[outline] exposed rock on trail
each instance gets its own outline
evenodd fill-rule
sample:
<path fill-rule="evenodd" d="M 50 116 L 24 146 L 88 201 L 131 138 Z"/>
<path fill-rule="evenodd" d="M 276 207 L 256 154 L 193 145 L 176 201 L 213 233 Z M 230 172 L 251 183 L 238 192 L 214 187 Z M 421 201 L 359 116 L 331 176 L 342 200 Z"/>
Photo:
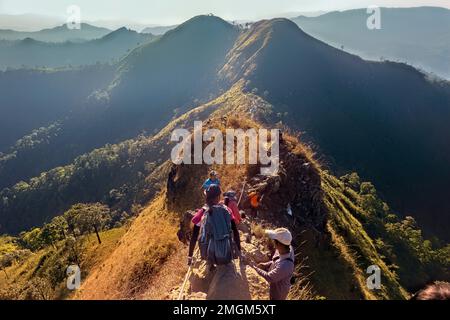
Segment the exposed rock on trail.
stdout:
<path fill-rule="evenodd" d="M 292 218 L 305 227 L 312 228 L 319 232 L 324 232 L 327 219 L 327 212 L 323 204 L 321 182 L 320 174 L 316 166 L 302 153 L 295 149 L 297 145 L 285 140 L 280 140 L 280 163 L 277 175 L 267 176 L 255 174 L 249 179 L 248 186 L 248 192 L 254 191 L 263 196 L 261 203 L 261 217 L 272 222 L 278 222 L 282 224 L 286 222 L 292 223 L 292 221 L 287 221 L 288 211 L 289 207 L 292 212 Z M 248 199 L 244 199 L 244 207 L 248 206 Z M 251 171 L 258 172 L 260 168 L 256 167 Z"/>

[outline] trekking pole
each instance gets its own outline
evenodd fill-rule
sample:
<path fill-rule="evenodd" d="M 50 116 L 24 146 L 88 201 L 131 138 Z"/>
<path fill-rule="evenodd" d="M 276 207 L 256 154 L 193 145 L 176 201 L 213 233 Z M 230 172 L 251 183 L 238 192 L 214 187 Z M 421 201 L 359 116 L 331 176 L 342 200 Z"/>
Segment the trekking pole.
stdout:
<path fill-rule="evenodd" d="M 181 300 L 183 295 L 185 286 L 190 275 L 192 268 L 192 263 L 190 267 L 189 265 L 189 268 L 185 276 L 185 278 L 183 282 L 182 287 L 180 289 L 179 295 L 177 300 Z"/>
<path fill-rule="evenodd" d="M 181 300 L 188 280 L 192 270 L 192 266 L 194 262 L 194 259 L 197 254 L 198 250 L 198 248 L 196 248 L 196 249 L 193 256 L 193 260 L 190 265 L 186 274 L 182 285 L 180 289 L 180 290 L 177 301 L 178 300 Z"/>
<path fill-rule="evenodd" d="M 246 181 L 245 179 L 244 181 L 241 192 L 237 205 L 238 207 L 239 205 L 241 200 L 245 189 Z"/>

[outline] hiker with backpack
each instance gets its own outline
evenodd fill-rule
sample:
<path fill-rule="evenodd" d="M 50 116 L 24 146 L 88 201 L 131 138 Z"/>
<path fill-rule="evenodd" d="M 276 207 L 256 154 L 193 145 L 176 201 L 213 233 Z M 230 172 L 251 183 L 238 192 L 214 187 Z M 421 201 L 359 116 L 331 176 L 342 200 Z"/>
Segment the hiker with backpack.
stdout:
<path fill-rule="evenodd" d="M 221 193 L 220 186 L 212 184 L 206 191 L 206 204 L 203 208 L 199 209 L 192 219 L 192 223 L 194 224 L 192 236 L 190 242 L 188 258 L 188 265 L 192 265 L 192 258 L 197 240 L 198 240 L 201 258 L 207 261 L 210 266 L 229 264 L 236 255 L 233 251 L 235 247 L 241 252 L 239 234 L 237 230 L 236 224 L 229 209 L 222 203 L 220 203 Z"/>
<path fill-rule="evenodd" d="M 270 284 L 270 300 L 285 300 L 289 292 L 292 282 L 295 267 L 294 260 L 294 251 L 291 245 L 292 239 L 291 233 L 285 228 L 279 228 L 274 230 L 266 230 L 265 232 L 268 237 L 273 240 L 276 250 L 274 255 L 271 261 L 265 263 L 261 263 L 256 266 L 253 262 L 249 261 L 249 266 L 251 267 Z"/>

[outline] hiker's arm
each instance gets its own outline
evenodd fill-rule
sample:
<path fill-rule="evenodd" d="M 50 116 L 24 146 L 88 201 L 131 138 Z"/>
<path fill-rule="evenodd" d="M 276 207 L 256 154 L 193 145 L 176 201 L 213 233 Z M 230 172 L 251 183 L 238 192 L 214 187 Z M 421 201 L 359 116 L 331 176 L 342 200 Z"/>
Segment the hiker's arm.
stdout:
<path fill-rule="evenodd" d="M 196 225 L 194 225 L 192 236 L 190 240 L 189 251 L 188 257 L 192 257 L 194 252 L 195 247 L 199 234 L 200 227 Z"/>
<path fill-rule="evenodd" d="M 259 267 L 264 270 L 266 271 L 271 266 L 272 262 L 273 261 L 269 261 L 267 262 L 263 262 L 258 264 L 258 268 Z"/>
<path fill-rule="evenodd" d="M 287 277 L 291 272 L 289 267 L 285 264 L 277 264 L 277 266 L 272 270 L 268 272 L 261 269 L 257 267 L 254 268 L 257 273 L 270 283 L 274 283 L 279 281 Z"/>
<path fill-rule="evenodd" d="M 236 224 L 233 220 L 231 224 L 234 237 L 234 240 L 239 251 L 241 251 L 241 247 L 240 240 L 239 232 L 237 228 Z"/>

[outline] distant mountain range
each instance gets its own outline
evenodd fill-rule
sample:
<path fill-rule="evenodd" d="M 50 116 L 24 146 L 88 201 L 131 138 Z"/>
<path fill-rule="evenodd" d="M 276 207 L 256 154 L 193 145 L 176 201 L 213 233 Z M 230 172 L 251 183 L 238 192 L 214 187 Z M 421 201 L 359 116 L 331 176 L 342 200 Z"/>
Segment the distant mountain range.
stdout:
<path fill-rule="evenodd" d="M 432 72 L 439 76 L 450 79 L 450 10 L 444 8 L 430 7 L 420 7 L 416 8 L 381 8 L 381 30 L 369 30 L 366 25 L 369 15 L 365 9 L 360 9 L 337 12 L 332 12 L 316 17 L 305 17 L 301 16 L 293 19 L 304 31 L 317 38 L 339 48 L 343 47 L 345 51 L 357 54 L 364 58 L 376 60 L 385 59 L 409 63 L 428 72 Z"/>
<path fill-rule="evenodd" d="M 202 104 L 214 104 L 214 98 L 241 85 L 245 93 L 257 95 L 267 108 L 265 121 L 269 127 L 281 123 L 292 129 L 304 132 L 303 139 L 313 144 L 323 157 L 323 162 L 337 172 L 358 171 L 364 178 L 372 181 L 397 212 L 415 216 L 426 232 L 448 240 L 450 215 L 447 183 L 450 179 L 450 149 L 448 120 L 450 116 L 450 83 L 443 81 L 433 81 L 412 67 L 401 63 L 367 61 L 321 42 L 306 33 L 290 20 L 276 19 L 256 22 L 248 29 L 242 29 L 216 17 L 200 16 L 188 21 L 156 40 L 140 46 L 110 68 L 99 69 L 91 68 L 89 78 L 84 70 L 43 73 L 16 71 L 0 73 L 0 106 L 5 124 L 0 126 L 0 137 L 6 137 L 0 150 L 4 153 L 0 166 L 0 181 L 5 190 L 2 194 L 10 199 L 7 205 L 0 203 L 0 223 L 6 232 L 17 232 L 40 222 L 79 201 L 101 201 L 99 193 L 84 193 L 80 199 L 73 190 L 81 188 L 83 179 L 95 180 L 95 173 L 80 173 L 75 177 L 62 179 L 66 193 L 58 193 L 58 200 L 40 180 L 46 178 L 41 173 L 60 165 L 70 164 L 76 156 L 110 143 L 117 143 L 144 133 L 155 133 L 174 117 Z M 34 177 L 31 189 L 22 184 L 13 184 Z M 27 199 L 36 198 L 49 200 L 27 204 Z M 96 160 L 83 164 L 88 171 Z M 29 114 L 39 115 L 39 121 L 30 119 Z M 56 177 L 52 189 L 59 184 Z M 49 126 L 33 133 L 40 126 Z M 19 141 L 8 149 L 13 140 Z M 71 166 L 81 165 L 79 160 Z M 88 190 L 96 190 L 91 184 Z M 11 192 L 21 194 L 12 197 Z"/>
<path fill-rule="evenodd" d="M 36 14 L 20 14 L 16 15 L 10 14 L 0 14 L 0 29 L 14 30 L 18 31 L 27 32 L 31 32 L 43 29 L 53 28 L 64 23 L 64 19 L 59 18 L 51 16 L 42 15 Z"/>
<path fill-rule="evenodd" d="M 39 41 L 29 38 L 11 41 L 7 40 L 0 40 L 0 69 L 10 68 L 53 67 L 76 66 L 110 62 L 115 59 L 118 59 L 132 49 L 155 38 L 152 34 L 142 34 L 125 28 L 121 28 L 98 39 L 81 42 L 73 42 L 67 41 L 63 43 L 51 43 Z"/>
<path fill-rule="evenodd" d="M 91 40 L 100 38 L 111 32 L 111 29 L 97 27 L 86 23 L 80 24 L 80 29 L 69 29 L 66 24 L 51 28 L 43 29 L 39 31 L 28 32 L 5 29 L 0 30 L 0 40 L 23 40 L 27 38 L 31 38 L 38 41 L 47 42 L 62 42 L 71 41 L 73 42 Z"/>
<path fill-rule="evenodd" d="M 177 25 L 172 25 L 168 26 L 157 26 L 147 27 L 145 28 L 140 32 L 145 33 L 150 33 L 156 35 L 161 35 L 167 32 L 168 31 L 173 29 L 177 27 Z"/>

